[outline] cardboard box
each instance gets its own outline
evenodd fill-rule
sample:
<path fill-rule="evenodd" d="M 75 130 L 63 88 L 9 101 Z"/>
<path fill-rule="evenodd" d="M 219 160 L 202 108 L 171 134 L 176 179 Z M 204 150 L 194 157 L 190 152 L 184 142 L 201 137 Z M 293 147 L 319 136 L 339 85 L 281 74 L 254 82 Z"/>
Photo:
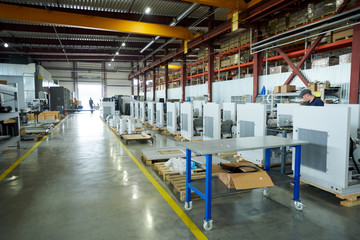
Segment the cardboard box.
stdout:
<path fill-rule="evenodd" d="M 327 81 L 324 83 L 317 83 L 317 91 L 320 91 L 322 89 L 326 89 L 330 88 L 330 83 L 331 82 Z"/>
<path fill-rule="evenodd" d="M 281 88 L 281 93 L 285 93 L 292 92 L 296 91 L 296 86 L 294 85 L 282 85 Z"/>
<path fill-rule="evenodd" d="M 7 85 L 7 81 L 5 80 L 0 80 L 0 84 Z"/>
<path fill-rule="evenodd" d="M 22 126 L 20 128 L 20 135 L 21 137 L 26 136 L 26 133 L 25 128 L 26 127 Z"/>
<path fill-rule="evenodd" d="M 339 64 L 342 64 L 351 63 L 351 58 L 352 54 L 350 53 L 346 54 L 344 54 L 339 56 Z"/>
<path fill-rule="evenodd" d="M 271 179 L 268 175 L 267 172 L 259 168 L 255 165 L 249 162 L 245 161 L 233 163 L 228 163 L 224 165 L 235 167 L 240 166 L 251 166 L 256 168 L 257 170 L 256 172 L 234 173 L 229 173 L 217 165 L 213 165 L 213 173 L 218 173 L 218 178 L 229 188 L 235 188 L 236 190 L 240 190 L 257 188 L 270 187 L 274 186 L 274 185 Z M 251 170 L 253 168 L 248 168 Z"/>
<path fill-rule="evenodd" d="M 274 89 L 273 93 L 280 93 L 281 91 L 281 86 L 275 86 Z"/>
<path fill-rule="evenodd" d="M 314 69 L 321 68 L 329 66 L 337 65 L 339 62 L 339 58 L 337 57 L 325 57 L 327 58 L 323 58 L 312 60 L 312 63 L 311 68 Z"/>
<path fill-rule="evenodd" d="M 308 87 L 308 89 L 309 89 L 313 92 L 317 91 L 317 83 L 315 82 L 311 82 Z"/>
<path fill-rule="evenodd" d="M 287 72 L 287 67 L 283 66 L 278 66 L 274 67 L 270 67 L 270 74 L 276 74 L 284 72 Z"/>

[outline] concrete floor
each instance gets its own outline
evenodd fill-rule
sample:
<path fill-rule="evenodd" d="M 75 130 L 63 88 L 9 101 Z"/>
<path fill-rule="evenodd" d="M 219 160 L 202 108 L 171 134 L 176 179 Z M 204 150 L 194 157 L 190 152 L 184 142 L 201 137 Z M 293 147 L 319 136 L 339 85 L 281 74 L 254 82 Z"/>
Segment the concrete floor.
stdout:
<path fill-rule="evenodd" d="M 70 115 L 67 120 L 0 183 L 0 239 L 87 239 L 197 239 L 121 147 L 109 130 L 101 121 L 98 114 L 83 113 Z M 212 231 L 205 232 L 202 227 L 202 219 L 204 215 L 204 200 L 193 201 L 193 210 L 186 213 L 209 239 L 360 239 L 359 221 L 360 206 L 349 208 L 339 206 L 339 200 L 334 195 L 310 186 L 301 186 L 301 198 L 306 205 L 305 211 L 299 212 L 294 209 L 291 200 L 292 188 L 288 186 L 273 187 L 268 197 L 264 197 L 260 189 L 245 193 L 213 199 L 213 209 L 214 227 Z M 4 172 L 23 154 L 35 144 L 32 142 L 24 142 L 20 150 L 10 149 L 0 153 L 0 173 Z M 178 144 L 168 137 L 156 134 L 154 146 L 169 146 Z M 151 143 L 134 143 L 127 146 L 138 160 L 142 148 L 151 147 Z M 175 200 L 183 210 L 183 205 L 151 169 L 147 167 L 153 176 Z"/>

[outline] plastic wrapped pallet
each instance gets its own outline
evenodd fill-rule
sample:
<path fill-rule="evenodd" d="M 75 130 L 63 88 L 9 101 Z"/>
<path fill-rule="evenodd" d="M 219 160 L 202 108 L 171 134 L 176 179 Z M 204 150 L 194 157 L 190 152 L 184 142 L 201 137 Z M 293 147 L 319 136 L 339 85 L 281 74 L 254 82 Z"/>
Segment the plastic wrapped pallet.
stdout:
<path fill-rule="evenodd" d="M 288 68 L 285 66 L 278 66 L 274 67 L 270 67 L 270 74 L 276 74 L 280 73 L 287 72 Z"/>
<path fill-rule="evenodd" d="M 323 58 L 317 59 L 312 61 L 312 69 L 315 69 L 324 67 L 331 66 L 335 65 L 339 63 L 339 58 L 337 57 L 326 57 L 328 58 Z"/>
<path fill-rule="evenodd" d="M 344 54 L 339 56 L 339 64 L 351 63 L 351 58 L 352 54 L 350 53 L 346 54 Z"/>

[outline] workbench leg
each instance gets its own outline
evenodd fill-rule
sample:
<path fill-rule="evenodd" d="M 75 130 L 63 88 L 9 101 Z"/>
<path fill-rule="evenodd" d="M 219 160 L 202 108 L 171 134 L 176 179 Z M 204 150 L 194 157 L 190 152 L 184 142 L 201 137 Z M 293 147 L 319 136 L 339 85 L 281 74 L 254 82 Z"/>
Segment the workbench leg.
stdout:
<path fill-rule="evenodd" d="M 300 182 L 300 173 L 301 155 L 301 146 L 295 146 L 295 161 L 294 178 L 294 187 L 293 200 L 295 201 L 299 201 Z"/>
<path fill-rule="evenodd" d="M 294 204 L 296 209 L 302 211 L 305 206 L 305 204 L 301 202 L 299 197 L 300 187 L 300 175 L 301 157 L 301 146 L 295 146 L 295 160 L 294 179 L 294 189 L 293 198 Z"/>
<path fill-rule="evenodd" d="M 266 149 L 265 152 L 265 169 L 266 171 L 270 171 L 270 165 L 271 153 L 271 149 Z"/>
<path fill-rule="evenodd" d="M 281 154 L 281 174 L 285 174 L 286 172 L 286 147 L 282 147 L 280 148 Z M 283 138 L 287 138 L 287 134 L 286 130 L 283 130 L 282 135 Z"/>
<path fill-rule="evenodd" d="M 189 184 L 191 183 L 191 151 L 190 149 L 186 149 L 186 202 L 190 203 L 191 201 L 191 190 L 188 185 Z"/>
<path fill-rule="evenodd" d="M 206 182 L 205 201 L 205 210 L 204 227 L 206 230 L 210 230 L 212 227 L 211 209 L 212 185 L 212 156 L 213 155 L 209 154 L 207 155 L 206 156 Z"/>

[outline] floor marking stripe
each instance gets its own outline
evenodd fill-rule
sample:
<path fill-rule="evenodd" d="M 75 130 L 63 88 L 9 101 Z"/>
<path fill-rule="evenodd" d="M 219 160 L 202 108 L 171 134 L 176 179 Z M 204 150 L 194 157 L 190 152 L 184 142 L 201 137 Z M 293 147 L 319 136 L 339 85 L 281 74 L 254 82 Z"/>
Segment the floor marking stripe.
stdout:
<path fill-rule="evenodd" d="M 0 175 L 0 181 L 1 181 L 10 173 L 28 156 L 31 153 L 49 136 L 53 133 L 52 132 L 56 130 L 62 123 L 65 119 L 64 120 L 60 122 L 57 126 L 50 131 L 48 135 L 46 135 L 38 142 L 29 150 L 22 156 L 13 164 L 6 170 Z"/>
<path fill-rule="evenodd" d="M 196 225 L 186 214 L 171 197 L 166 191 L 153 177 L 141 163 L 134 156 L 121 141 L 113 131 L 109 128 L 110 131 L 117 141 L 121 146 L 134 162 L 140 169 L 149 180 L 160 193 L 163 197 L 168 203 L 175 212 L 182 220 L 190 230 L 195 236 L 197 239 L 201 239 L 203 240 L 208 239 L 204 234 Z"/>

